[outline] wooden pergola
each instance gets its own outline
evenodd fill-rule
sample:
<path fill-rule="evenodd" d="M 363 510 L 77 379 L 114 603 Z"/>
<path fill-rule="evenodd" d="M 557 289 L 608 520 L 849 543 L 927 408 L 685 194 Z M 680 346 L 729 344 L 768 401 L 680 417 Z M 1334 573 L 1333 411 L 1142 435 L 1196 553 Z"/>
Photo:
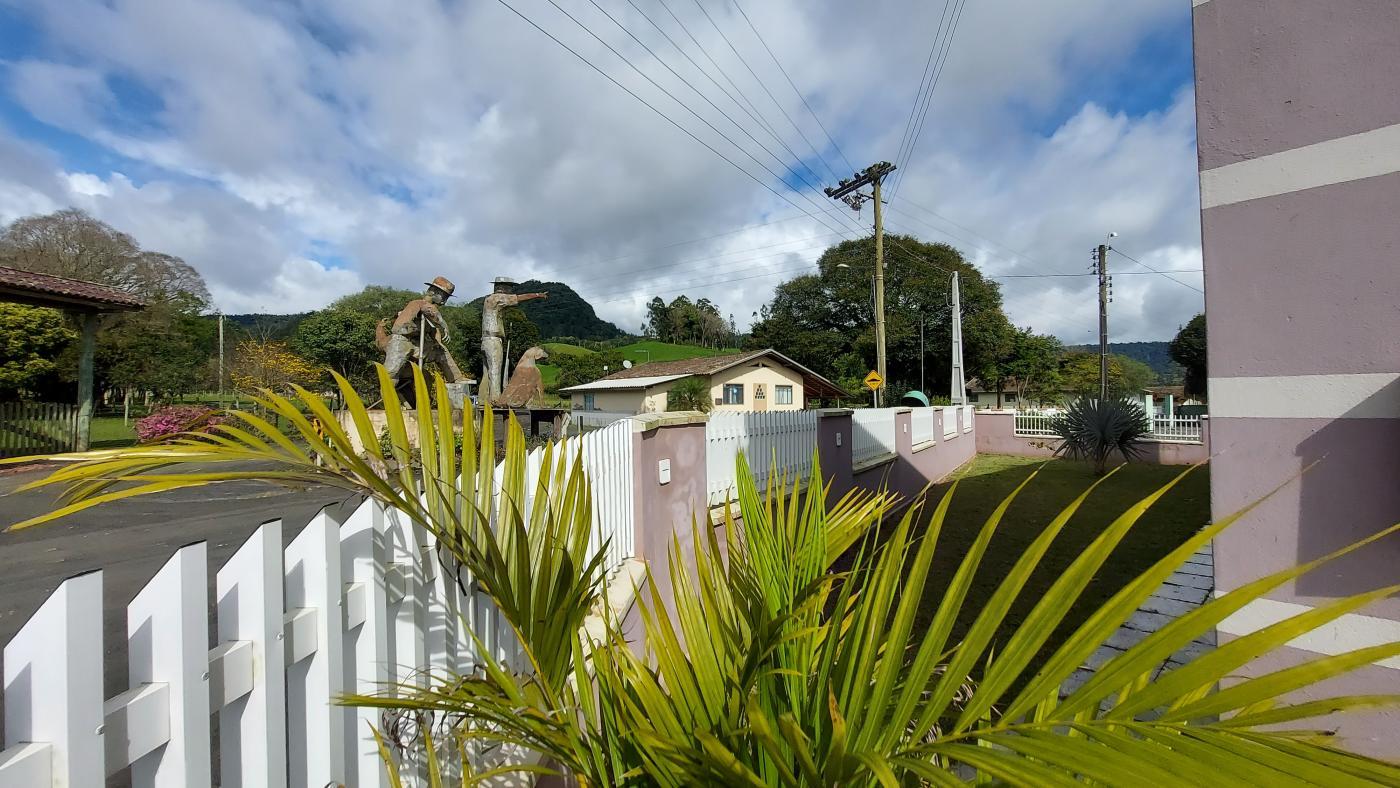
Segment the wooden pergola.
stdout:
<path fill-rule="evenodd" d="M 77 403 L 78 407 L 76 449 L 83 452 L 89 448 L 93 405 L 93 365 L 96 334 L 101 314 L 139 310 L 147 306 L 142 300 L 122 290 L 99 284 L 4 267 L 0 267 L 0 301 L 58 309 L 76 315 L 81 326 L 79 355 Z"/>

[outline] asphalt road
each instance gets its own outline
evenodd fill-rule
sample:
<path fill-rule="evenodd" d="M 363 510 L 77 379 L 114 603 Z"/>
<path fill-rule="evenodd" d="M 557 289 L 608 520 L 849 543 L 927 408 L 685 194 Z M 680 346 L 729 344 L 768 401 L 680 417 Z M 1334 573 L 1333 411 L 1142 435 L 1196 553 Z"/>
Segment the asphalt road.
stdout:
<path fill-rule="evenodd" d="M 261 523 L 281 519 L 286 543 L 324 506 L 332 516 L 342 520 L 359 501 L 342 490 L 323 486 L 294 490 L 252 482 L 236 482 L 108 503 L 46 525 L 0 534 L 0 644 L 7 643 L 50 594 L 65 578 L 96 569 L 103 569 L 104 603 L 103 633 L 105 697 L 110 697 L 127 689 L 125 607 L 179 547 L 199 540 L 207 543 L 209 566 L 209 599 L 212 612 L 215 573 Z M 12 494 L 20 485 L 39 476 L 40 472 L 29 471 L 0 477 L 0 528 L 52 509 L 57 493 L 46 491 Z"/>

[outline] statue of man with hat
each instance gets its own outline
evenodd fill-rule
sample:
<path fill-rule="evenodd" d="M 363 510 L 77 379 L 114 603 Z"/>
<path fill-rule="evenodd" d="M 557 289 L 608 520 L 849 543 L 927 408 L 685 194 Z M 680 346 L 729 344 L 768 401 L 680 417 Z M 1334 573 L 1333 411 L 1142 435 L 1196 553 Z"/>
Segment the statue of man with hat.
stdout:
<path fill-rule="evenodd" d="M 384 365 L 391 379 L 396 381 L 405 373 L 409 361 L 414 361 L 426 369 L 430 364 L 438 368 L 448 383 L 473 383 L 461 372 L 446 345 L 450 333 L 448 326 L 439 309 L 455 290 L 453 283 L 440 276 L 429 282 L 423 298 L 411 301 L 403 308 L 386 331 L 382 320 L 377 328 L 377 339 L 385 354 Z"/>
<path fill-rule="evenodd" d="M 493 280 L 493 292 L 484 299 L 482 322 L 483 379 L 480 390 L 482 395 L 494 401 L 501 397 L 503 386 L 504 360 L 504 330 L 501 314 L 503 310 L 530 300 L 547 298 L 547 292 L 516 294 L 511 292 L 516 281 L 505 277 L 498 277 Z"/>

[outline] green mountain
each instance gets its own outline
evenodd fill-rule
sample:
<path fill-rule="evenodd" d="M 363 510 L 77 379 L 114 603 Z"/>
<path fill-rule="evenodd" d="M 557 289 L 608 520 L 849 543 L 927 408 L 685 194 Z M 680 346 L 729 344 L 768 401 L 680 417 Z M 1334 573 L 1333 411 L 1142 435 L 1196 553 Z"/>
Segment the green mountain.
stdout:
<path fill-rule="evenodd" d="M 1157 374 L 1159 383 L 1166 385 L 1180 384 L 1183 378 L 1184 370 L 1171 359 L 1169 352 L 1169 342 L 1165 341 L 1149 342 L 1109 343 L 1109 353 L 1118 354 L 1145 363 Z M 1098 352 L 1098 345 L 1075 345 L 1064 348 L 1068 351 Z"/>
<path fill-rule="evenodd" d="M 598 317 L 593 307 L 568 285 L 558 282 L 543 282 L 536 280 L 529 280 L 514 286 L 514 293 L 548 292 L 548 298 L 526 302 L 520 307 L 528 319 L 538 327 L 541 338 L 570 337 L 585 340 L 608 340 L 624 336 L 624 332 L 611 323 Z M 483 295 L 467 304 L 472 309 L 479 311 L 484 300 Z"/>
<path fill-rule="evenodd" d="M 293 334 L 301 321 L 312 313 L 307 312 L 290 314 L 230 314 L 224 316 L 226 331 L 240 329 L 245 333 L 274 340 L 284 340 Z M 206 315 L 209 320 L 217 321 L 217 315 Z"/>

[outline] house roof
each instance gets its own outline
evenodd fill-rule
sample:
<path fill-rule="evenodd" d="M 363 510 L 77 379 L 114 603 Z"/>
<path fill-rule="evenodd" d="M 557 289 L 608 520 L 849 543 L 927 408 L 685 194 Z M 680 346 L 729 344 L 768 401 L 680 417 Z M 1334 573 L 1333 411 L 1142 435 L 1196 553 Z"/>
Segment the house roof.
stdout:
<path fill-rule="evenodd" d="M 144 301 L 122 290 L 94 283 L 0 266 L 0 300 L 38 306 L 94 312 L 126 311 L 142 309 L 146 306 Z"/>
<path fill-rule="evenodd" d="M 581 392 L 643 390 L 664 383 L 691 376 L 686 374 L 674 374 L 627 378 L 614 380 L 609 377 L 588 383 L 559 389 L 562 392 Z"/>
<path fill-rule="evenodd" d="M 601 390 L 588 388 L 600 383 L 615 382 L 619 384 L 608 388 L 614 390 L 641 389 L 664 382 L 690 376 L 709 376 L 764 357 L 772 357 L 779 363 L 800 373 L 808 394 L 819 396 L 850 396 L 834 383 L 788 357 L 770 348 L 751 352 L 666 361 L 649 362 L 621 370 L 592 383 L 559 390 L 569 392 L 591 390 Z M 640 380 L 660 378 L 650 383 L 641 385 Z"/>

